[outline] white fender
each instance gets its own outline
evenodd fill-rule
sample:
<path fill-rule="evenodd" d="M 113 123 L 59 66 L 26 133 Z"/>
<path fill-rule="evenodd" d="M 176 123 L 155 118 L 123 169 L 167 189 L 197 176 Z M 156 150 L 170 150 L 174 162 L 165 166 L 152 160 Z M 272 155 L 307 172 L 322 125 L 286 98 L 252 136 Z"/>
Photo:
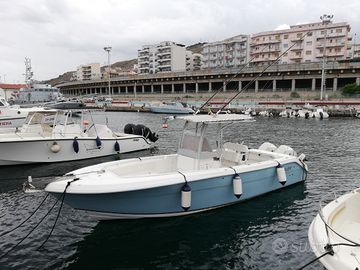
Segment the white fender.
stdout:
<path fill-rule="evenodd" d="M 181 205 L 184 210 L 185 211 L 186 211 L 190 208 L 191 204 L 191 188 L 186 184 L 182 187 L 181 194 Z"/>
<path fill-rule="evenodd" d="M 286 177 L 286 175 L 284 167 L 280 164 L 279 164 L 276 168 L 278 179 L 280 183 L 284 186 L 287 180 Z"/>
<path fill-rule="evenodd" d="M 54 142 L 51 146 L 51 151 L 54 153 L 56 153 L 60 151 L 60 146 L 56 143 L 58 142 Z"/>
<path fill-rule="evenodd" d="M 234 174 L 233 181 L 233 185 L 234 195 L 239 199 L 242 194 L 242 181 L 239 175 L 237 173 L 235 176 Z"/>

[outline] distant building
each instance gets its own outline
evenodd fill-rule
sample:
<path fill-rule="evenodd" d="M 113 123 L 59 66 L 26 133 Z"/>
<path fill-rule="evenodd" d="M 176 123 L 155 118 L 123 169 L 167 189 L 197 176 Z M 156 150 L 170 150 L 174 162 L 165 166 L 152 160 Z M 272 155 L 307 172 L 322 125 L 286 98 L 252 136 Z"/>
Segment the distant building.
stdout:
<path fill-rule="evenodd" d="M 202 46 L 202 62 L 201 69 L 229 68 L 235 68 L 243 65 L 249 61 L 249 51 L 250 35 L 239 35 L 220 41 L 207 43 Z"/>
<path fill-rule="evenodd" d="M 26 88 L 26 85 L 14 84 L 0 84 L 0 96 L 2 96 L 7 100 L 8 100 L 12 99 L 13 95 L 18 92 L 21 88 Z"/>
<path fill-rule="evenodd" d="M 196 71 L 201 69 L 201 67 L 202 55 L 198 53 L 194 53 L 190 51 L 186 51 L 186 71 Z"/>
<path fill-rule="evenodd" d="M 278 30 L 263 32 L 255 34 L 251 37 L 250 52 L 251 57 L 254 58 L 253 64 L 258 65 L 268 65 L 274 61 L 278 61 L 278 63 L 318 62 L 323 60 L 324 52 L 324 45 L 326 45 L 326 52 L 327 60 L 338 60 L 350 58 L 348 50 L 348 41 L 352 39 L 348 34 L 350 30 L 350 25 L 346 23 L 336 23 L 328 22 L 326 29 L 326 42 L 325 39 L 325 25 L 321 22 L 290 26 L 290 29 Z M 280 59 L 277 58 L 285 53 Z M 303 38 L 302 42 L 298 41 Z"/>
<path fill-rule="evenodd" d="M 143 48 L 138 50 L 138 74 L 149 74 L 164 73 L 178 71 L 186 71 L 186 50 L 184 45 L 178 44 L 174 42 L 169 41 L 165 41 L 158 44 L 152 45 L 145 45 L 141 47 Z"/>
<path fill-rule="evenodd" d="M 76 77 L 78 81 L 94 80 L 101 79 L 100 63 L 92 63 L 85 65 L 81 65 L 77 67 Z"/>

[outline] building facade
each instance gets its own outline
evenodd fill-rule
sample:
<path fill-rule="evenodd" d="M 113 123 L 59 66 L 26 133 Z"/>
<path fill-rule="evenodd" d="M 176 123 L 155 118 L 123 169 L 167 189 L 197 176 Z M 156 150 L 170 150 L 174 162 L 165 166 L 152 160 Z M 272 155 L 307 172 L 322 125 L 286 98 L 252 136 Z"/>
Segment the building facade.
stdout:
<path fill-rule="evenodd" d="M 86 65 L 81 65 L 77 67 L 76 78 L 78 81 L 95 80 L 101 79 L 101 76 L 100 63 L 90 63 Z"/>
<path fill-rule="evenodd" d="M 22 88 L 28 87 L 26 85 L 14 84 L 0 84 L 0 96 L 4 97 L 8 102 L 11 98 L 12 99 L 16 92 L 17 92 Z"/>
<path fill-rule="evenodd" d="M 207 43 L 203 45 L 202 54 L 202 64 L 201 69 L 227 68 L 235 68 L 241 66 L 245 64 L 249 61 L 249 53 L 250 35 L 239 35 L 234 37 L 229 38 L 222 41 L 214 42 Z"/>
<path fill-rule="evenodd" d="M 202 55 L 198 53 L 194 53 L 190 51 L 186 51 L 186 71 L 197 71 L 201 69 L 201 67 Z"/>
<path fill-rule="evenodd" d="M 138 51 L 138 74 L 150 74 L 165 73 L 177 71 L 186 71 L 186 52 L 185 45 L 179 44 L 169 41 L 165 41 L 155 45 L 145 45 L 140 49 Z"/>
<path fill-rule="evenodd" d="M 351 36 L 349 37 L 350 25 L 346 23 L 332 23 L 331 21 L 327 24 L 323 24 L 322 22 L 290 26 L 290 29 L 278 30 L 263 32 L 255 34 L 251 37 L 250 52 L 251 59 L 253 58 L 252 65 L 268 65 L 276 61 L 281 64 L 286 63 L 315 62 L 322 61 L 325 52 L 326 61 L 333 61 L 351 58 L 350 42 Z"/>

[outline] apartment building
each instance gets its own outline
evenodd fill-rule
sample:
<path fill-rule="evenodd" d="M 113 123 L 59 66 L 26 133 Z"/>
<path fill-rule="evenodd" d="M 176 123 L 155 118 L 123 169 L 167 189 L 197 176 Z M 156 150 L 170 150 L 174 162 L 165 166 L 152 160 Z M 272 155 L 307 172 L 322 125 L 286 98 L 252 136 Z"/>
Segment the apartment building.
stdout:
<path fill-rule="evenodd" d="M 100 63 L 92 63 L 85 65 L 81 65 L 77 67 L 76 78 L 78 81 L 82 81 L 91 80 L 101 79 Z"/>
<path fill-rule="evenodd" d="M 245 64 L 249 61 L 249 53 L 250 35 L 239 35 L 220 41 L 207 43 L 203 45 L 202 50 L 202 64 L 201 69 L 227 68 L 235 68 Z"/>
<path fill-rule="evenodd" d="M 158 44 L 152 45 L 145 45 L 140 49 L 138 51 L 138 74 L 149 74 L 164 73 L 178 71 L 186 71 L 186 50 L 185 45 L 179 44 L 169 41 L 165 41 Z"/>
<path fill-rule="evenodd" d="M 191 51 L 186 51 L 186 71 L 197 71 L 201 69 L 201 65 L 202 55 L 198 53 L 194 53 Z"/>
<path fill-rule="evenodd" d="M 251 39 L 250 50 L 250 57 L 255 59 L 252 62 L 253 65 L 268 65 L 276 60 L 279 63 L 315 62 L 323 61 L 324 53 L 328 61 L 347 59 L 351 57 L 350 50 L 351 47 L 349 42 L 352 38 L 349 34 L 350 29 L 350 25 L 345 22 L 341 23 L 334 23 L 330 22 L 326 25 L 321 22 L 316 23 L 312 23 L 292 26 L 288 29 L 270 31 L 254 34 Z"/>

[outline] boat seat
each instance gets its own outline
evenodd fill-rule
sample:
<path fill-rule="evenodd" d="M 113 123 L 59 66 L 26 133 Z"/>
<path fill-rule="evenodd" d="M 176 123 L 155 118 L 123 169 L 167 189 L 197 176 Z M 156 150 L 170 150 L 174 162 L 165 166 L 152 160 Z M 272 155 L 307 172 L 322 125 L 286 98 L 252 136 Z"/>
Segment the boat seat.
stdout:
<path fill-rule="evenodd" d="M 271 143 L 267 142 L 265 142 L 259 147 L 259 151 L 260 150 L 266 151 L 273 152 L 277 149 L 275 145 Z"/>
<path fill-rule="evenodd" d="M 89 137 L 94 137 L 98 136 L 101 138 L 109 138 L 113 137 L 113 134 L 111 130 L 105 125 L 100 124 L 96 124 L 92 126 L 85 132 L 87 133 Z"/>
<path fill-rule="evenodd" d="M 224 165 L 228 165 L 229 166 L 241 164 L 246 162 L 248 158 L 248 147 L 244 145 L 227 142 L 223 146 L 223 148 L 221 156 L 221 160 Z"/>
<path fill-rule="evenodd" d="M 43 123 L 42 126 L 44 132 L 52 132 L 53 128 L 52 130 L 52 126 L 51 128 L 48 124 Z"/>
<path fill-rule="evenodd" d="M 296 152 L 290 147 L 285 145 L 282 145 L 278 147 L 275 151 L 277 153 L 279 153 L 293 156 L 297 156 Z"/>

